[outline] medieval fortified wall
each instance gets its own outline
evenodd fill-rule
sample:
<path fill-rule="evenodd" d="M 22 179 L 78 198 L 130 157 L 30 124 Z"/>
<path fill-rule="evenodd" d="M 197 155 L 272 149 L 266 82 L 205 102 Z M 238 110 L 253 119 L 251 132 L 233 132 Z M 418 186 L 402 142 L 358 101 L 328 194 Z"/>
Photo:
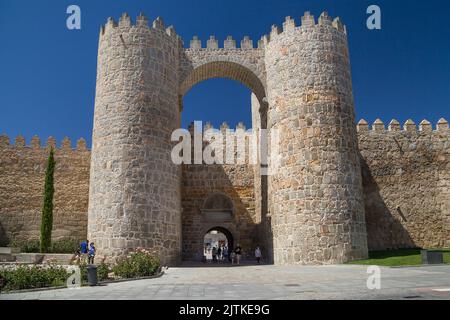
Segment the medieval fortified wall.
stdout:
<path fill-rule="evenodd" d="M 3 246 L 12 240 L 21 241 L 32 239 L 39 239 L 41 215 L 43 199 L 46 164 L 51 146 L 55 150 L 56 163 L 55 172 L 54 217 L 53 239 L 68 238 L 82 239 L 86 237 L 87 227 L 87 214 L 89 183 L 90 153 L 84 140 L 80 139 L 77 143 L 76 149 L 72 149 L 70 140 L 64 139 L 58 149 L 54 138 L 49 138 L 44 147 L 37 136 L 33 137 L 30 143 L 26 145 L 24 137 L 19 136 L 11 144 L 7 136 L 1 135 L 0 140 L 0 241 Z"/>
<path fill-rule="evenodd" d="M 409 120 L 403 127 L 394 119 L 387 128 L 379 119 L 371 127 L 362 119 L 357 126 L 363 181 L 367 232 L 369 250 L 377 250 L 416 247 L 450 247 L 450 145 L 448 124 L 443 118 L 435 128 L 427 121 L 420 122 L 420 130 Z M 182 203 L 183 211 L 183 259 L 198 259 L 198 245 L 209 228 L 215 226 L 214 221 L 201 224 L 201 216 L 206 200 L 211 194 L 222 193 L 232 199 L 238 219 L 227 222 L 226 227 L 237 234 L 244 248 L 265 242 L 258 228 L 261 218 L 255 209 L 259 202 L 255 200 L 253 166 L 211 165 L 185 165 L 183 172 Z M 4 245 L 14 239 L 18 240 L 37 239 L 39 235 L 45 166 L 50 145 L 56 146 L 54 139 L 49 139 L 45 147 L 41 147 L 39 139 L 35 136 L 28 146 L 22 137 L 18 137 L 12 145 L 4 134 L 0 139 L 0 239 Z M 57 239 L 67 237 L 82 239 L 87 236 L 87 209 L 88 205 L 90 152 L 81 138 L 75 149 L 71 148 L 69 140 L 64 140 L 60 148 L 56 148 L 55 193 L 55 208 L 53 237 Z"/>
<path fill-rule="evenodd" d="M 354 108 L 346 28 L 338 18 L 332 19 L 324 11 L 317 20 L 307 11 L 298 26 L 293 18 L 287 17 L 281 28 L 275 26 L 254 45 L 247 36 L 236 47 L 236 41 L 228 36 L 222 48 L 212 35 L 204 47 L 196 36 L 186 48 L 172 26 L 166 28 L 162 19 L 158 17 L 150 26 L 145 15 L 139 15 L 134 23 L 126 13 L 116 23 L 112 18 L 100 29 L 92 151 L 88 151 L 83 140 L 78 141 L 75 151 L 67 138 L 56 151 L 54 237 L 88 238 L 96 243 L 99 254 L 114 259 L 137 247 L 150 248 L 159 254 L 164 263 L 175 265 L 182 259 L 197 259 L 204 234 L 214 227 L 224 228 L 249 254 L 260 243 L 266 257 L 272 257 L 275 264 L 307 264 L 338 263 L 367 257 L 367 250 L 412 247 L 450 247 L 450 152 L 448 123 L 442 118 L 434 129 L 428 121 L 422 121 L 418 129 L 410 119 L 402 126 L 395 120 L 387 127 L 378 119 L 371 127 L 363 120 L 355 125 Z M 180 126 L 183 96 L 197 83 L 214 77 L 225 77 L 241 82 L 252 91 L 251 105 L 254 130 L 266 129 L 280 134 L 279 167 L 270 176 L 260 176 L 263 165 L 176 165 L 171 160 L 171 133 Z M 3 242 L 38 237 L 45 165 L 50 146 L 56 146 L 52 138 L 44 148 L 35 137 L 28 146 L 20 136 L 13 145 L 5 135 L 0 137 L 0 237 Z"/>

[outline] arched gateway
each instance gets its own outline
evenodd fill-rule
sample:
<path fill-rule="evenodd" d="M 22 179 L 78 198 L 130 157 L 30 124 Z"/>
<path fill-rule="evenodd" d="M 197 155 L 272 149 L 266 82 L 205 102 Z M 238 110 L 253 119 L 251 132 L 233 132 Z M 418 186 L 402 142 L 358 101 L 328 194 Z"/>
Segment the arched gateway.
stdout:
<path fill-rule="evenodd" d="M 125 13 L 117 23 L 111 18 L 100 32 L 90 183 L 88 238 L 95 242 L 99 253 L 113 259 L 137 247 L 148 247 L 157 252 L 165 264 L 179 264 L 183 254 L 188 254 L 189 239 L 198 239 L 214 225 L 196 224 L 202 217 L 202 205 L 210 192 L 220 192 L 232 199 L 234 211 L 230 221 L 222 221 L 220 225 L 230 230 L 246 250 L 260 241 L 276 264 L 305 264 L 336 263 L 367 256 L 367 246 L 359 159 L 357 149 L 346 32 L 339 18 L 333 20 L 324 12 L 317 21 L 307 12 L 299 26 L 288 16 L 281 29 L 276 26 L 254 46 L 251 40 L 243 38 L 239 49 L 230 37 L 225 40 L 223 48 L 219 48 L 217 40 L 211 37 L 204 48 L 195 37 L 187 50 L 172 26 L 167 28 L 158 17 L 149 28 L 147 18 L 140 14 L 134 25 Z M 175 165 L 171 160 L 171 133 L 179 127 L 183 95 L 196 83 L 214 77 L 227 77 L 241 82 L 252 90 L 253 129 L 264 127 L 271 131 L 278 130 L 280 135 L 280 164 L 275 173 L 265 180 L 260 177 L 258 168 L 248 167 L 205 166 L 193 167 Z M 186 232 L 197 233 L 186 239 Z"/>

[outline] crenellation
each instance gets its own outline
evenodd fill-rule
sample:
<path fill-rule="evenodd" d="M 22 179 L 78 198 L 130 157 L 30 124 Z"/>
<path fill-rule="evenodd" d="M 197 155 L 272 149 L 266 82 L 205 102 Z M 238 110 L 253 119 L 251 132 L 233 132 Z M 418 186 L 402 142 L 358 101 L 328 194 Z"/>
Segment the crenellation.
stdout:
<path fill-rule="evenodd" d="M 288 16 L 285 19 L 284 23 L 283 21 L 283 32 L 287 31 L 291 31 L 295 30 L 296 26 L 295 21 L 292 17 Z"/>
<path fill-rule="evenodd" d="M 440 131 L 444 132 L 449 130 L 449 124 L 447 120 L 443 118 L 440 118 L 437 124 L 436 128 L 439 132 Z"/>
<path fill-rule="evenodd" d="M 24 147 L 26 146 L 26 142 L 24 137 L 22 135 L 18 135 L 15 140 L 15 146 L 18 147 Z"/>
<path fill-rule="evenodd" d="M 162 18 L 158 16 L 153 22 L 152 24 L 152 28 L 155 29 L 161 30 L 165 30 L 165 27 L 164 22 Z"/>
<path fill-rule="evenodd" d="M 174 26 L 170 25 L 172 26 L 167 27 L 165 31 L 167 32 L 165 33 L 171 37 L 173 37 L 177 36 Z"/>
<path fill-rule="evenodd" d="M 64 137 L 61 143 L 61 148 L 59 148 L 63 151 L 71 151 L 72 149 L 71 141 L 70 138 L 66 137 Z"/>
<path fill-rule="evenodd" d="M 360 119 L 357 125 L 357 131 L 362 133 L 367 132 L 369 131 L 369 127 L 368 122 L 364 119 Z"/>
<path fill-rule="evenodd" d="M 411 119 L 408 119 L 404 124 L 403 129 L 404 127 L 404 131 L 409 132 L 413 132 L 415 133 L 417 129 L 416 126 L 415 122 Z"/>
<path fill-rule="evenodd" d="M 231 37 L 233 36 L 227 36 L 227 37 L 224 41 L 224 49 L 236 49 L 236 41 Z"/>
<path fill-rule="evenodd" d="M 126 13 L 123 13 L 119 20 L 118 27 L 122 29 L 125 28 L 130 28 L 132 25 L 131 17 Z"/>
<path fill-rule="evenodd" d="M 392 132 L 396 131 L 400 131 L 401 130 L 401 126 L 399 122 L 395 119 L 392 119 L 389 124 L 388 129 L 388 131 L 392 131 Z"/>
<path fill-rule="evenodd" d="M 433 130 L 431 122 L 429 122 L 429 121 L 425 119 L 421 121 L 419 125 L 419 131 L 425 133 L 431 133 Z"/>
<path fill-rule="evenodd" d="M 36 135 L 34 135 L 31 140 L 30 145 L 32 149 L 40 149 L 41 147 L 41 143 L 40 138 Z"/>
<path fill-rule="evenodd" d="M 308 11 L 307 10 L 301 18 L 301 27 L 305 28 L 314 27 L 315 25 L 315 20 L 314 15 L 310 15 L 312 14 Z"/>
<path fill-rule="evenodd" d="M 378 118 L 379 119 L 376 119 L 372 126 L 372 130 L 378 132 L 384 132 L 385 130 L 385 126 L 383 122 L 384 121 L 380 121 L 382 120 Z"/>
<path fill-rule="evenodd" d="M 212 34 L 209 39 L 207 41 L 207 49 L 211 50 L 215 50 L 219 48 L 218 44 L 218 40 L 217 40 L 214 35 L 213 37 Z"/>
<path fill-rule="evenodd" d="M 213 125 L 209 122 L 205 122 L 205 126 L 204 124 L 203 129 L 204 132 L 211 129 L 214 129 Z"/>
<path fill-rule="evenodd" d="M 241 49 L 246 50 L 255 48 L 253 46 L 253 41 L 247 36 L 243 36 L 245 37 L 241 40 L 240 45 Z"/>
<path fill-rule="evenodd" d="M 320 27 L 331 26 L 343 33 L 346 36 L 346 27 L 342 23 L 339 17 L 335 18 L 333 21 L 326 11 L 321 14 L 319 18 L 317 24 L 314 15 L 307 11 L 301 18 L 301 24 L 298 28 L 295 23 L 295 20 L 288 16 L 284 19 L 282 31 L 276 25 L 272 25 L 272 28 L 269 36 L 263 36 L 258 42 L 258 47 L 262 49 L 266 45 L 272 40 L 276 38 L 280 34 L 286 32 L 284 31 L 292 32 L 296 30 L 313 30 L 312 28 L 316 27 Z"/>
<path fill-rule="evenodd" d="M 87 144 L 86 145 L 86 140 L 83 138 L 81 138 L 77 140 L 76 146 L 76 150 L 79 151 L 83 151 L 81 152 L 88 151 Z"/>
<path fill-rule="evenodd" d="M 223 122 L 220 126 L 220 131 L 223 132 L 229 129 L 229 126 L 227 122 Z"/>
<path fill-rule="evenodd" d="M 270 39 L 275 39 L 281 32 L 280 28 L 276 25 L 272 25 L 270 35 Z"/>
<path fill-rule="evenodd" d="M 46 148 L 50 148 L 56 150 L 57 148 L 56 139 L 53 137 L 51 136 L 47 138 L 46 144 Z"/>
<path fill-rule="evenodd" d="M 261 39 L 257 41 L 257 45 L 258 49 L 264 49 L 265 45 L 267 42 L 267 36 L 263 36 L 260 38 Z"/>
<path fill-rule="evenodd" d="M 115 20 L 111 17 L 110 16 L 107 20 L 107 23 L 105 24 L 104 33 L 105 34 L 112 32 L 117 26 L 117 24 Z"/>
<path fill-rule="evenodd" d="M 339 17 L 337 17 L 333 20 L 332 25 L 333 27 L 337 29 L 337 30 L 342 32 L 345 33 L 346 33 L 346 29 L 341 20 Z"/>
<path fill-rule="evenodd" d="M 67 137 L 65 137 L 62 139 L 60 147 L 58 147 L 57 142 L 55 138 L 50 136 L 47 140 L 44 148 L 42 148 L 40 136 L 35 135 L 32 137 L 28 145 L 24 136 L 18 135 L 15 139 L 13 147 L 18 147 L 20 148 L 25 147 L 39 152 L 45 149 L 51 148 L 56 151 L 57 150 L 68 151 L 72 150 L 71 139 Z M 90 151 L 87 147 L 86 141 L 84 138 L 80 138 L 77 142 L 76 150 L 81 151 Z M 9 137 L 5 134 L 0 135 L 0 146 L 10 146 Z"/>
<path fill-rule="evenodd" d="M 139 27 L 143 27 L 148 28 L 148 19 L 142 12 L 137 16 L 136 21 L 136 26 Z"/>
<path fill-rule="evenodd" d="M 246 127 L 244 123 L 243 122 L 239 122 L 236 127 L 236 130 L 244 130 L 245 132 L 246 128 Z"/>
<path fill-rule="evenodd" d="M 190 40 L 190 49 L 194 50 L 198 50 L 202 49 L 202 47 L 201 40 L 197 37 L 199 36 L 193 36 L 193 38 L 194 39 Z"/>
<path fill-rule="evenodd" d="M 9 146 L 10 142 L 9 136 L 5 134 L 1 134 L 0 137 L 0 146 Z"/>
<path fill-rule="evenodd" d="M 320 16 L 318 20 L 318 24 L 321 26 L 332 26 L 332 20 L 330 16 L 329 17 L 328 12 L 324 11 Z"/>
<path fill-rule="evenodd" d="M 421 121 L 418 128 L 413 120 L 409 118 L 404 124 L 402 128 L 401 124 L 396 119 L 392 119 L 388 125 L 387 132 L 398 132 L 419 133 L 417 132 L 426 133 L 430 133 L 434 132 L 432 123 L 425 119 Z M 366 120 L 362 119 L 357 123 L 356 127 L 358 133 L 371 132 L 375 132 L 382 133 L 386 131 L 385 126 L 382 120 L 378 118 L 374 122 L 370 129 Z M 436 131 L 445 131 L 449 128 L 448 123 L 445 119 L 441 118 L 438 122 L 436 126 Z"/>

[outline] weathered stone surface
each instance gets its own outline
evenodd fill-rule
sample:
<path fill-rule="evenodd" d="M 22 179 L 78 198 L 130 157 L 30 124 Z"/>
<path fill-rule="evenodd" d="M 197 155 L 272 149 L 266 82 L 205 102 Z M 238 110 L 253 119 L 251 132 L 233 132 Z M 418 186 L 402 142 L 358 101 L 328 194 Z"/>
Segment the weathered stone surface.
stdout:
<path fill-rule="evenodd" d="M 275 264 L 307 264 L 340 263 L 350 260 L 367 257 L 367 243 L 362 186 L 357 144 L 347 39 L 343 26 L 337 20 L 334 26 L 326 24 L 317 25 L 313 16 L 307 13 L 302 18 L 302 26 L 279 33 L 272 30 L 269 41 L 265 46 L 265 57 L 268 105 L 268 129 L 280 131 L 280 147 L 281 165 L 274 175 L 269 176 L 269 210 L 272 226 Z"/>
<path fill-rule="evenodd" d="M 0 144 L 0 241 L 6 243 L 13 240 L 21 241 L 32 239 L 39 239 L 41 214 L 43 199 L 45 171 L 49 148 L 39 146 L 39 137 L 33 137 L 30 146 L 26 146 L 23 139 L 23 144 L 16 146 L 5 144 Z M 87 231 L 87 213 L 89 182 L 90 152 L 85 150 L 66 148 L 62 149 L 55 149 L 55 156 L 56 163 L 55 172 L 54 219 L 52 238 L 56 240 L 66 238 L 85 239 Z"/>
<path fill-rule="evenodd" d="M 338 18 L 333 20 L 324 12 L 317 21 L 307 12 L 301 19 L 301 26 L 296 26 L 295 19 L 287 17 L 281 29 L 274 25 L 269 35 L 263 36 L 255 49 L 251 40 L 245 36 L 238 49 L 230 36 L 220 49 L 218 39 L 211 37 L 204 48 L 196 36 L 190 43 L 190 48 L 184 48 L 173 27 L 165 28 L 162 18 L 157 18 L 149 27 L 147 18 L 141 14 L 134 25 L 125 13 L 118 23 L 110 18 L 100 33 L 92 152 L 88 151 L 84 140 L 77 141 L 77 150 L 72 150 L 70 140 L 65 139 L 57 153 L 54 238 L 67 236 L 85 238 L 88 220 L 88 238 L 96 244 L 99 255 L 114 259 L 137 247 L 146 247 L 158 253 L 164 264 L 176 264 L 182 259 L 198 259 L 201 254 L 203 237 L 210 228 L 220 227 L 231 232 L 235 244 L 240 242 L 248 258 L 259 243 L 268 262 L 273 255 L 275 264 L 319 264 L 338 263 L 367 256 L 367 250 L 418 246 L 427 247 L 450 246 L 450 202 L 449 125 L 445 119 L 439 120 L 435 132 L 428 121 L 421 121 L 418 132 L 414 121 L 408 120 L 402 128 L 397 120 L 390 121 L 387 131 L 382 120 L 376 120 L 371 129 L 365 120 L 355 124 L 346 28 Z M 215 77 L 225 77 L 239 81 L 251 89 L 253 131 L 278 130 L 280 135 L 280 167 L 269 177 L 260 174 L 268 168 L 259 160 L 257 165 L 174 165 L 170 158 L 172 147 L 171 132 L 179 127 L 183 95 L 196 83 Z M 28 147 L 21 135 L 13 142 L 2 134 L 0 142 L 0 236 L 4 240 L 37 238 L 39 228 L 45 165 L 49 149 L 56 146 L 55 138 L 49 138 L 45 147 L 41 147 L 39 138 L 34 137 Z M 212 208 L 217 211 L 222 220 L 211 219 Z M 216 204 L 210 207 L 210 199 L 223 199 Z M 220 208 L 222 201 L 232 203 L 230 207 Z M 220 129 L 225 132 L 229 125 L 223 124 Z"/>
<path fill-rule="evenodd" d="M 361 155 L 365 202 L 366 219 L 369 249 L 376 250 L 416 247 L 430 248 L 450 246 L 450 149 L 449 132 L 440 130 L 432 131 L 429 121 L 421 121 L 421 131 L 415 131 L 414 121 L 408 120 L 403 130 L 398 129 L 399 123 L 393 120 L 390 126 L 397 129 L 384 132 L 374 130 L 358 134 Z"/>
<path fill-rule="evenodd" d="M 128 23 L 118 24 L 108 23 L 100 34 L 93 136 L 93 144 L 90 179 L 88 238 L 95 242 L 99 254 L 111 259 L 123 255 L 137 247 L 151 248 L 158 253 L 163 264 L 177 264 L 181 257 L 181 205 L 180 188 L 181 168 L 173 163 L 170 156 L 173 145 L 170 141 L 172 132 L 179 127 L 180 120 L 178 91 L 179 75 L 179 56 L 182 50 L 181 42 L 172 29 L 166 33 L 162 19 L 157 17 L 152 28 L 142 24 L 133 27 Z"/>
<path fill-rule="evenodd" d="M 246 165 L 237 166 L 233 165 L 186 165 L 183 169 L 182 203 L 183 211 L 182 217 L 183 225 L 183 259 L 189 260 L 194 259 L 199 261 L 203 253 L 203 239 L 205 234 L 214 227 L 224 228 L 232 233 L 234 245 L 238 243 L 242 246 L 244 255 L 249 258 L 253 258 L 253 251 L 258 243 L 258 229 L 254 206 L 255 204 L 254 195 L 253 172 L 250 166 Z M 205 208 L 205 200 L 217 194 L 222 195 L 230 199 L 233 204 L 231 219 L 226 219 L 222 221 L 210 221 L 201 213 Z M 222 211 L 219 207 L 217 211 Z"/>

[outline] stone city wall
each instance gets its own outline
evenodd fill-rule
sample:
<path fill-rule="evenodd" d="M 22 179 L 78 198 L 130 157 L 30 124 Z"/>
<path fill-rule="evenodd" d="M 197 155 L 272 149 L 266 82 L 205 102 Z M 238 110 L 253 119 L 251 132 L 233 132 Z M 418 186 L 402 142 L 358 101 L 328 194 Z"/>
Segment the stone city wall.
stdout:
<path fill-rule="evenodd" d="M 81 138 L 77 143 L 76 149 L 72 149 L 70 140 L 64 138 L 60 148 L 56 148 L 56 142 L 53 138 L 49 138 L 45 147 L 41 146 L 39 138 L 34 136 L 29 145 L 25 145 L 25 139 L 20 136 L 15 139 L 15 144 L 11 145 L 7 136 L 1 135 L 0 140 L 0 242 L 4 245 L 13 240 L 20 241 L 34 239 L 39 239 L 45 175 L 45 171 L 50 148 L 54 147 L 56 164 L 54 176 L 55 185 L 54 204 L 54 221 L 52 237 L 54 241 L 63 238 L 85 239 L 87 232 L 87 216 L 90 160 L 90 152 L 86 147 L 85 141 Z"/>
<path fill-rule="evenodd" d="M 442 118 L 434 131 L 430 122 L 425 120 L 421 122 L 418 131 L 413 120 L 407 120 L 402 129 L 397 120 L 390 121 L 387 131 L 382 121 L 377 119 L 370 130 L 366 120 L 361 120 L 357 126 L 362 165 L 368 245 L 370 250 L 378 250 L 411 247 L 421 247 L 430 248 L 450 246 L 450 149 L 448 123 Z"/>
<path fill-rule="evenodd" d="M 393 120 L 387 129 L 378 119 L 371 127 L 362 119 L 357 126 L 362 166 L 368 243 L 370 250 L 378 250 L 411 247 L 450 247 L 450 148 L 448 123 L 442 119 L 434 131 L 430 122 L 422 121 L 418 131 L 413 121 L 407 121 L 402 129 L 397 121 Z M 50 145 L 55 148 L 56 169 L 55 174 L 55 206 L 53 239 L 70 237 L 80 239 L 86 237 L 90 154 L 83 139 L 78 140 L 76 149 L 72 149 L 69 140 L 65 139 L 58 149 L 53 138 L 48 139 L 46 146 L 42 147 L 38 137 L 34 137 L 27 146 L 23 137 L 17 137 L 14 144 L 10 144 L 8 137 L 3 135 L 0 139 L 0 241 L 5 244 L 14 239 L 19 241 L 39 238 L 39 230 L 46 163 Z M 260 184 L 254 182 L 254 168 L 250 165 L 183 165 L 182 194 L 183 259 L 197 258 L 204 234 L 211 228 L 219 226 L 225 227 L 232 233 L 235 243 L 241 244 L 247 256 L 251 256 L 255 244 L 265 245 L 264 234 L 260 228 L 261 216 L 259 199 L 255 200 Z M 224 223 L 203 220 L 202 212 L 207 197 L 218 193 L 227 196 L 233 201 L 233 219 Z"/>

